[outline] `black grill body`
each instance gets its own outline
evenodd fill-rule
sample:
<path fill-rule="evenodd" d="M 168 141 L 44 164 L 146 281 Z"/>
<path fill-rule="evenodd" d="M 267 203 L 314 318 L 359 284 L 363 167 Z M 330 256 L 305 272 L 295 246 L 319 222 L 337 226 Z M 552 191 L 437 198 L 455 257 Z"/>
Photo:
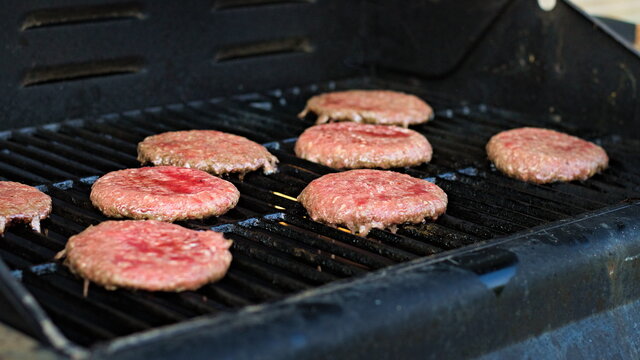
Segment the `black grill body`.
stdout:
<path fill-rule="evenodd" d="M 0 180 L 18 181 L 39 187 L 53 198 L 53 213 L 39 235 L 21 226 L 11 227 L 0 241 L 0 319 L 47 344 L 65 356 L 107 358 L 358 358 L 585 357 L 589 358 L 638 357 L 634 327 L 637 318 L 640 247 L 640 145 L 636 74 L 640 73 L 638 55 L 597 22 L 563 2 L 547 13 L 530 0 L 509 0 L 438 2 L 350 1 L 196 0 L 184 1 L 59 3 L 44 6 L 19 1 L 1 15 L 5 48 L 0 69 L 0 107 L 5 117 L 0 135 Z M 221 217 L 180 223 L 193 229 L 215 229 L 233 240 L 234 263 L 225 279 L 194 292 L 176 294 L 90 288 L 89 297 L 82 297 L 82 282 L 52 258 L 73 234 L 106 219 L 89 201 L 90 184 L 106 172 L 136 166 L 136 144 L 148 135 L 182 129 L 215 129 L 238 134 L 264 144 L 281 160 L 275 175 L 248 174 L 244 179 L 230 178 L 242 193 L 238 207 Z M 449 194 L 448 213 L 433 223 L 401 226 L 397 234 L 373 229 L 367 239 L 310 221 L 295 198 L 305 185 L 332 170 L 294 157 L 294 140 L 314 120 L 296 118 L 308 98 L 320 92 L 353 88 L 390 89 L 417 94 L 435 107 L 435 120 L 413 128 L 427 136 L 435 150 L 430 164 L 395 170 L 435 182 Z M 571 133 L 602 145 L 611 157 L 610 168 L 586 182 L 528 185 L 499 174 L 486 159 L 484 145 L 495 132 L 522 126 L 541 126 Z"/>

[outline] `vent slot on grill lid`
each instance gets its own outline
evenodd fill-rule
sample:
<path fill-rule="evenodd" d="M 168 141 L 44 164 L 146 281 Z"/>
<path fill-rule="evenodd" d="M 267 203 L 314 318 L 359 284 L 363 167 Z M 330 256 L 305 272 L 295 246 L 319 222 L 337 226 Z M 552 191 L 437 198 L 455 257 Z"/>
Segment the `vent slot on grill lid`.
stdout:
<path fill-rule="evenodd" d="M 239 8 L 252 7 L 262 6 L 269 5 L 290 4 L 303 3 L 312 3 L 316 0 L 215 0 L 213 4 L 213 10 L 223 10 Z"/>
<path fill-rule="evenodd" d="M 22 81 L 21 86 L 26 87 L 50 83 L 89 78 L 100 77 L 123 74 L 129 74 L 136 73 L 142 70 L 144 66 L 144 60 L 138 57 L 129 57 L 117 59 L 101 60 L 78 63 L 36 67 L 27 71 Z"/>
<path fill-rule="evenodd" d="M 142 5 L 138 3 L 118 3 L 114 4 L 98 5 L 42 9 L 29 12 L 26 16 L 21 26 L 22 31 L 36 28 L 102 21 L 110 21 L 126 19 L 143 19 L 145 16 L 142 10 Z"/>
<path fill-rule="evenodd" d="M 290 38 L 264 41 L 242 44 L 226 46 L 218 50 L 214 58 L 214 62 L 224 62 L 232 60 L 270 55 L 292 53 L 309 53 L 314 50 L 308 38 L 297 37 L 295 38 Z"/>

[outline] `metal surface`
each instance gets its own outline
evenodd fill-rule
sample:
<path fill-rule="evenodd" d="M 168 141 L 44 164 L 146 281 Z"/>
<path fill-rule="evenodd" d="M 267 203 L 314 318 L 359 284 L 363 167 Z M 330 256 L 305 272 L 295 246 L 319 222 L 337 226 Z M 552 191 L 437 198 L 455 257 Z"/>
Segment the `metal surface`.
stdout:
<path fill-rule="evenodd" d="M 471 357 L 489 353 L 498 356 L 533 351 L 554 333 L 563 344 L 586 337 L 594 327 L 588 319 L 610 321 L 638 300 L 640 212 L 636 200 L 640 191 L 639 92 L 635 76 L 640 70 L 638 54 L 605 27 L 564 1 L 546 13 L 530 0 L 492 0 L 480 6 L 473 0 L 458 2 L 415 0 L 404 6 L 389 0 L 353 1 L 323 0 L 116 1 L 90 0 L 81 3 L 66 1 L 51 3 L 9 2 L 1 13 L 0 108 L 5 116 L 0 129 L 73 120 L 0 133 L 0 177 L 38 186 L 54 197 L 54 214 L 44 222 L 42 236 L 20 226 L 11 228 L 0 242 L 0 287 L 0 318 L 70 357 L 162 358 L 261 357 L 270 358 Z M 239 206 L 224 217 L 181 223 L 195 229 L 214 228 L 234 239 L 234 261 L 226 279 L 195 292 L 176 294 L 105 290 L 93 285 L 87 298 L 81 297 L 82 282 L 51 259 L 71 235 L 105 219 L 88 201 L 89 187 L 96 177 L 113 170 L 136 166 L 136 143 L 149 134 L 192 128 L 213 128 L 242 135 L 266 145 L 282 160 L 278 175 L 251 174 L 242 181 L 231 179 L 243 194 Z M 402 227 L 397 234 L 376 230 L 366 239 L 309 221 L 294 198 L 309 181 L 332 170 L 293 157 L 293 138 L 313 122 L 294 117 L 311 94 L 342 88 L 386 88 L 415 93 L 436 106 L 435 121 L 415 128 L 427 136 L 436 150 L 431 164 L 396 170 L 437 183 L 449 194 L 450 208 L 437 222 Z M 600 143 L 611 156 L 611 168 L 587 181 L 545 185 L 526 184 L 504 177 L 488 164 L 483 147 L 490 136 L 500 130 L 527 125 L 555 128 Z M 599 339 L 592 358 L 631 354 L 610 338 Z M 618 318 L 615 329 L 623 332 L 633 328 L 632 319 Z"/>
<path fill-rule="evenodd" d="M 564 123 L 594 128 L 635 138 L 640 138 L 640 90 L 637 77 L 640 72 L 640 58 L 633 46 L 598 20 L 588 16 L 567 1 L 559 1 L 552 11 L 541 10 L 535 0 L 515 0 L 498 9 L 499 13 L 484 29 L 483 36 L 468 46 L 466 56 L 445 72 L 434 73 L 431 58 L 442 59 L 438 50 L 424 44 L 441 42 L 453 47 L 461 45 L 456 37 L 480 21 L 467 18 L 465 11 L 447 12 L 437 17 L 430 17 L 433 13 L 453 4 L 469 9 L 475 5 L 446 2 L 417 1 L 410 7 L 398 6 L 395 0 L 378 0 L 371 9 L 378 37 L 371 38 L 370 49 L 381 49 L 372 61 L 380 73 L 401 71 L 423 79 L 426 87 L 434 91 L 457 96 L 460 100 L 491 105 L 532 114 L 551 116 Z M 465 24 L 453 30 L 446 27 L 452 22 Z M 432 31 L 422 31 L 429 26 Z"/>
<path fill-rule="evenodd" d="M 63 359 L 63 356 L 52 351 L 48 347 L 32 338 L 29 337 L 4 324 L 0 324 L 0 357 L 4 359 L 27 360 L 58 360 Z"/>
<path fill-rule="evenodd" d="M 4 115 L 0 130 L 81 117 L 97 116 L 106 113 L 245 92 L 249 91 L 355 75 L 361 70 L 347 64 L 361 62 L 363 50 L 364 22 L 364 1 L 321 0 L 317 1 L 229 1 L 191 0 L 183 1 L 159 0 L 15 1 L 4 1 L 0 6 L 0 40 L 4 46 L 0 50 L 0 109 Z M 227 57 L 229 48 L 249 56 Z M 299 47 L 297 40 L 306 43 L 306 47 Z"/>
<path fill-rule="evenodd" d="M 638 142 L 557 124 L 550 118 L 530 117 L 481 105 L 449 108 L 451 100 L 428 93 L 410 82 L 376 78 L 359 78 L 220 99 L 168 106 L 9 132 L 0 140 L 2 177 L 43 187 L 54 200 L 51 218 L 42 222 L 43 234 L 37 234 L 23 227 L 11 227 L 0 244 L 0 256 L 9 266 L 13 275 L 31 293 L 60 330 L 77 345 L 92 346 L 123 336 L 205 315 L 210 322 L 220 315 L 232 319 L 236 311 L 258 305 L 264 310 L 297 293 L 310 294 L 317 286 L 345 279 L 361 277 L 367 273 L 427 256 L 432 256 L 523 231 L 533 227 L 599 209 L 639 195 L 640 189 Z M 213 228 L 234 240 L 232 266 L 225 279 L 194 292 L 175 294 L 123 290 L 109 291 L 93 285 L 87 298 L 82 297 L 82 281 L 51 258 L 63 248 L 68 237 L 106 218 L 89 203 L 90 184 L 100 175 L 112 170 L 137 166 L 135 145 L 146 136 L 160 132 L 195 128 L 210 128 L 236 133 L 266 144 L 280 160 L 279 173 L 269 176 L 253 172 L 242 181 L 231 178 L 242 194 L 239 206 L 221 217 L 181 223 L 195 229 Z M 434 121 L 414 128 L 427 136 L 435 150 L 430 164 L 396 170 L 437 183 L 448 193 L 450 202 L 447 214 L 434 223 L 401 226 L 397 234 L 374 229 L 367 239 L 308 220 L 304 209 L 294 199 L 310 180 L 334 170 L 296 158 L 292 151 L 295 138 L 314 119 L 296 119 L 296 113 L 312 93 L 347 88 L 389 88 L 416 93 L 437 107 Z M 611 168 L 587 181 L 544 185 L 526 184 L 500 175 L 487 161 L 483 145 L 495 132 L 527 124 L 555 128 L 579 135 L 602 144 L 612 157 Z M 489 250 L 446 260 L 446 266 L 476 275 L 483 287 L 500 294 L 515 274 L 519 260 L 511 251 Z"/>
<path fill-rule="evenodd" d="M 413 0 L 400 5 L 392 0 L 240 1 L 133 1 L 31 2 L 11 0 L 0 9 L 0 39 L 4 45 L 0 58 L 0 110 L 6 115 L 0 129 L 6 129 L 158 105 L 244 93 L 344 77 L 387 72 L 406 72 L 427 82 L 429 89 L 463 100 L 535 114 L 553 115 L 564 121 L 640 137 L 636 124 L 640 119 L 640 92 L 635 74 L 640 73 L 640 60 L 636 51 L 598 20 L 585 16 L 568 2 L 560 1 L 552 11 L 543 11 L 534 0 L 448 1 Z"/>

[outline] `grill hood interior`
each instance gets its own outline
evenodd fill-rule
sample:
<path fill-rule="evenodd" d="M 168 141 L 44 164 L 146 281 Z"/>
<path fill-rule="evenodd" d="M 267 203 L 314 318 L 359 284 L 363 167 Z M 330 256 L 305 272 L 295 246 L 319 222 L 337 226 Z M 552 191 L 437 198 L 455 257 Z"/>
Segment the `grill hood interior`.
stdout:
<path fill-rule="evenodd" d="M 638 72 L 637 54 L 597 21 L 562 1 L 550 12 L 539 9 L 535 1 L 512 0 L 468 1 L 411 1 L 401 4 L 390 0 L 346 1 L 319 0 L 289 1 L 189 1 L 180 3 L 105 1 L 65 2 L 47 6 L 33 2 L 13 1 L 5 4 L 2 26 L 3 55 L 0 70 L 0 108 L 6 116 L 0 127 L 7 129 L 140 108 L 290 86 L 387 71 L 403 72 L 424 80 L 431 91 L 446 94 L 460 101 L 488 104 L 538 114 L 549 114 L 637 137 L 638 110 L 636 76 Z"/>

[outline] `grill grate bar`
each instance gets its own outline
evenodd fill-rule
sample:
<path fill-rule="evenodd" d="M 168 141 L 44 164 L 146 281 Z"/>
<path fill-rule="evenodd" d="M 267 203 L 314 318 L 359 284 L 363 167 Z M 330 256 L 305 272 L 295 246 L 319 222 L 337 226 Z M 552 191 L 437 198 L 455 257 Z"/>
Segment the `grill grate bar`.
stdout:
<path fill-rule="evenodd" d="M 233 271 L 229 271 L 225 277 L 229 283 L 233 283 L 237 287 L 241 288 L 252 295 L 252 298 L 256 298 L 261 301 L 273 300 L 284 296 L 283 292 L 271 286 L 262 280 L 237 269 L 233 269 Z"/>
<path fill-rule="evenodd" d="M 127 315 L 127 321 L 140 324 L 142 326 L 157 326 L 181 320 L 185 317 L 167 308 L 162 307 L 155 303 L 144 298 L 143 293 L 135 294 L 120 290 L 111 291 L 98 286 L 92 285 L 89 289 L 88 295 L 85 301 L 90 302 L 97 302 L 103 307 L 111 309 L 122 314 L 121 316 Z M 53 286 L 66 288 L 67 292 L 74 296 L 80 296 L 82 293 L 82 281 L 65 269 L 54 263 L 55 267 L 54 271 L 46 276 L 48 282 Z M 119 296 L 111 296 L 116 293 Z"/>
<path fill-rule="evenodd" d="M 15 254 L 13 251 L 4 249 L 3 246 L 0 246 L 0 257 L 10 268 L 17 269 L 28 268 L 33 262 Z"/>
<path fill-rule="evenodd" d="M 45 246 L 50 249 L 57 252 L 63 249 L 67 241 L 67 237 L 60 234 L 49 228 L 44 229 L 43 233 L 38 233 L 34 232 L 27 228 L 19 229 L 21 230 L 16 229 L 15 233 L 23 239 L 29 241 Z"/>
<path fill-rule="evenodd" d="M 75 223 L 85 228 L 96 223 L 106 220 L 106 218 L 100 214 L 94 211 L 88 212 L 84 208 L 79 208 L 71 204 L 64 202 L 57 198 L 52 198 L 53 204 L 53 208 L 58 207 L 57 215 L 62 216 L 66 219 L 71 219 Z"/>
<path fill-rule="evenodd" d="M 46 139 L 68 145 L 74 149 L 78 148 L 90 153 L 90 157 L 98 156 L 115 164 L 120 167 L 134 166 L 137 165 L 136 157 L 132 155 L 127 155 L 120 153 L 114 153 L 113 149 L 104 146 L 96 143 L 90 142 L 84 139 L 78 138 L 74 138 L 64 134 L 47 130 L 39 130 L 36 135 Z"/>
<path fill-rule="evenodd" d="M 156 109 L 152 111 L 147 111 L 143 113 L 144 118 L 148 121 L 159 121 L 171 125 L 174 129 L 179 130 L 204 129 L 209 128 L 205 125 L 198 126 L 198 125 L 182 119 L 179 117 L 168 115 L 165 111 Z"/>
<path fill-rule="evenodd" d="M 440 180 L 439 184 L 449 196 L 449 201 L 461 203 L 465 204 L 464 209 L 476 212 L 489 213 L 494 217 L 519 228 L 524 228 L 536 226 L 543 222 L 542 220 L 533 218 L 524 213 L 518 212 L 499 206 L 490 205 L 490 203 L 483 201 L 484 196 L 474 199 L 463 196 L 458 196 L 455 189 L 449 192 L 449 190 L 455 187 L 444 186 Z M 514 217 L 514 214 L 520 215 L 520 217 Z"/>
<path fill-rule="evenodd" d="M 449 214 L 444 214 L 438 218 L 438 223 L 446 227 L 451 228 L 457 231 L 469 234 L 481 239 L 489 239 L 494 237 L 494 233 L 490 229 L 456 217 Z"/>
<path fill-rule="evenodd" d="M 146 130 L 144 137 L 155 134 L 165 132 L 172 131 L 176 131 L 177 129 L 170 125 L 166 124 L 166 122 L 149 121 L 149 119 L 147 115 L 140 112 L 136 112 L 135 114 L 129 113 L 124 113 L 118 121 L 119 122 L 126 123 L 131 124 L 137 128 L 146 129 L 153 129 L 151 130 Z M 124 122 L 120 119 L 126 120 Z"/>
<path fill-rule="evenodd" d="M 63 170 L 58 169 L 42 162 L 31 159 L 17 153 L 6 151 L 8 152 L 0 152 L 0 161 L 3 161 L 7 163 L 11 163 L 18 168 L 26 168 L 33 169 L 33 171 L 44 178 L 60 178 L 65 179 L 74 177 L 75 175 Z"/>
<path fill-rule="evenodd" d="M 370 240 L 376 240 L 388 245 L 394 246 L 398 249 L 403 249 L 412 252 L 401 261 L 406 261 L 414 259 L 420 256 L 432 255 L 443 250 L 430 244 L 428 244 L 403 236 L 391 233 L 392 232 L 376 229 L 372 229 L 368 236 Z"/>
<path fill-rule="evenodd" d="M 281 221 L 277 223 L 262 221 L 257 221 L 253 226 L 259 229 L 263 229 L 270 233 L 281 235 L 290 239 L 299 241 L 316 248 L 320 251 L 326 251 L 331 253 L 331 258 L 337 256 L 373 269 L 384 267 L 395 263 L 395 262 L 378 256 L 369 252 L 365 252 L 358 248 L 332 241 L 332 239 L 317 235 L 312 232 L 305 231 Z M 403 260 L 411 259 L 410 257 Z"/>
<path fill-rule="evenodd" d="M 267 120 L 252 115 L 251 113 L 239 111 L 233 111 L 225 106 L 221 106 L 220 103 L 205 103 L 199 106 L 190 106 L 189 109 L 194 116 L 206 118 L 212 118 L 230 126 L 240 126 L 240 128 L 249 133 L 258 132 L 266 135 L 265 139 L 272 139 L 278 137 L 275 133 L 274 123 L 273 119 Z M 280 124 L 280 128 L 283 130 L 291 128 L 286 124 Z"/>
<path fill-rule="evenodd" d="M 131 150 L 135 149 L 135 145 L 140 140 L 138 136 L 130 133 L 128 129 L 124 129 L 118 125 L 119 117 L 113 117 L 109 118 L 104 118 L 94 122 L 89 122 L 86 126 L 87 129 L 101 136 L 106 137 L 115 141 L 127 143 Z"/>
<path fill-rule="evenodd" d="M 210 285 L 206 285 L 199 289 L 198 293 L 210 298 L 215 299 L 226 306 L 233 308 L 239 308 L 250 305 L 255 304 L 256 300 L 250 300 L 246 298 L 246 293 L 244 296 L 240 296 L 234 293 L 233 289 L 229 285 L 228 280 L 223 280 L 214 286 Z"/>
<path fill-rule="evenodd" d="M 100 302 L 90 301 L 82 296 L 82 289 L 81 285 L 75 282 L 57 281 L 47 281 L 48 276 L 38 276 L 27 271 L 23 273 L 23 282 L 31 284 L 47 291 L 50 296 L 54 296 L 59 298 L 66 303 L 72 303 L 83 309 L 81 313 L 85 311 L 91 315 L 81 314 L 84 316 L 98 327 L 106 329 L 111 332 L 116 333 L 126 333 L 144 330 L 150 327 L 150 325 L 131 317 L 125 312 L 106 306 Z M 95 318 L 93 314 L 99 315 Z"/>
<path fill-rule="evenodd" d="M 188 122 L 194 122 L 204 129 L 213 129 L 221 131 L 228 132 L 243 136 L 260 143 L 268 142 L 270 139 L 267 135 L 255 132 L 255 130 L 247 127 L 234 125 L 232 121 L 226 121 L 216 118 L 215 121 L 211 118 L 201 114 L 195 111 L 191 108 L 187 108 L 180 112 L 170 109 L 167 112 L 172 116 L 178 117 Z"/>
<path fill-rule="evenodd" d="M 559 213 L 570 214 L 577 214 L 594 208 L 595 205 L 585 206 L 585 202 L 581 203 L 577 201 L 574 197 L 566 197 L 564 194 L 555 192 L 551 188 L 527 184 L 495 174 L 483 171 L 478 172 L 478 176 L 468 176 L 459 172 L 455 173 L 452 172 L 452 167 L 438 167 L 442 170 L 438 174 L 452 174 L 455 180 L 472 186 L 480 191 L 490 191 L 490 189 L 499 189 L 502 194 L 509 199 L 516 200 L 520 199 L 532 205 L 531 206 L 549 210 Z M 421 171 L 423 167 L 427 169 L 437 167 L 436 162 L 416 168 L 417 171 Z"/>
<path fill-rule="evenodd" d="M 257 109 L 247 106 L 243 106 L 236 102 L 214 103 L 208 102 L 201 107 L 193 108 L 203 113 L 220 116 L 231 121 L 238 121 L 238 116 L 241 119 L 246 119 L 247 126 L 251 129 L 257 126 L 254 130 L 263 131 L 268 134 L 272 139 L 296 136 L 305 129 L 309 125 L 295 117 L 290 116 L 285 119 L 280 117 L 275 117 L 269 113 L 263 114 Z"/>
<path fill-rule="evenodd" d="M 51 164 L 57 168 L 56 171 L 61 168 L 73 170 L 73 176 L 81 176 L 87 174 L 98 174 L 102 172 L 95 168 L 67 158 L 60 156 L 49 151 L 42 150 L 31 146 L 27 146 L 17 143 L 9 141 L 4 141 L 0 140 L 0 148 L 6 148 L 14 154 L 20 154 L 20 156 L 32 159 L 43 159 L 47 164 Z"/>
<path fill-rule="evenodd" d="M 57 155 L 66 157 L 81 163 L 86 166 L 91 166 L 96 167 L 103 171 L 115 168 L 119 168 L 122 165 L 112 161 L 103 159 L 85 151 L 55 142 L 45 140 L 33 135 L 29 136 L 21 136 L 17 135 L 12 139 L 18 141 L 23 144 L 36 147 L 41 150 L 55 152 Z M 55 181 L 59 179 L 51 179 Z"/>
<path fill-rule="evenodd" d="M 136 151 L 136 146 L 130 143 L 121 140 L 110 135 L 99 132 L 89 131 L 86 127 L 82 128 L 75 126 L 62 126 L 60 130 L 63 133 L 74 137 L 87 139 L 112 149 L 117 153 L 129 156 Z"/>
<path fill-rule="evenodd" d="M 328 238 L 330 242 L 338 241 L 343 244 L 353 246 L 384 257 L 392 261 L 397 262 L 404 261 L 415 258 L 415 255 L 406 251 L 389 245 L 380 241 L 371 241 L 360 236 L 356 236 L 345 230 L 341 230 L 323 225 L 312 221 L 302 217 L 294 216 L 290 214 L 281 214 L 280 219 L 288 224 L 315 234 Z M 427 250 L 417 251 L 417 253 L 427 252 Z"/>
<path fill-rule="evenodd" d="M 253 258 L 264 262 L 270 265 L 284 269 L 296 274 L 305 279 L 315 284 L 320 284 L 329 282 L 338 279 L 339 277 L 326 272 L 319 272 L 315 267 L 296 261 L 295 257 L 280 253 L 273 249 L 241 236 L 234 232 L 226 234 L 230 239 L 234 240 L 233 248 L 248 255 Z"/>
<path fill-rule="evenodd" d="M 257 261 L 253 261 L 250 257 L 243 254 L 244 253 L 236 252 L 233 260 L 235 266 L 262 278 L 275 286 L 279 287 L 283 292 L 304 290 L 312 287 L 312 285 L 297 279 L 297 275 L 286 271 L 286 270 Z"/>
<path fill-rule="evenodd" d="M 117 333 L 109 331 L 97 325 L 94 319 L 94 314 L 89 311 L 89 309 L 76 303 L 70 302 L 44 290 L 39 285 L 42 283 L 34 284 L 27 281 L 22 283 L 42 304 L 44 308 L 54 321 L 67 325 L 62 327 L 63 332 L 68 336 L 72 337 L 81 344 L 89 344 L 97 339 L 104 341 L 116 337 Z"/>
<path fill-rule="evenodd" d="M 130 117 L 118 115 L 108 120 L 109 126 L 113 126 L 129 133 L 130 134 L 130 138 L 135 139 L 136 142 L 141 140 L 146 137 L 155 133 L 156 132 L 148 128 L 153 128 L 158 126 L 151 123 L 147 124 L 144 127 L 140 126 L 134 121 Z M 167 131 L 165 130 L 160 130 L 160 132 Z"/>
<path fill-rule="evenodd" d="M 33 263 L 40 263 L 50 261 L 55 255 L 57 252 L 41 245 L 24 239 L 16 234 L 12 233 L 8 233 L 3 236 L 0 247 Z"/>
<path fill-rule="evenodd" d="M 352 276 L 364 273 L 365 266 L 358 266 L 354 263 L 346 261 L 336 256 L 335 259 L 329 256 L 295 240 L 291 240 L 277 235 L 264 232 L 260 232 L 247 224 L 235 228 L 235 232 L 244 236 L 252 240 L 263 244 L 294 257 L 314 266 L 319 267 L 339 276 Z"/>
<path fill-rule="evenodd" d="M 226 306 L 218 302 L 212 300 L 201 294 L 193 292 L 174 293 L 173 299 L 176 303 L 180 305 L 188 308 L 195 313 L 200 315 L 213 314 L 221 313 L 228 310 Z"/>
<path fill-rule="evenodd" d="M 439 176 L 436 181 L 439 186 L 445 190 L 449 196 L 450 200 L 455 199 L 452 202 L 460 203 L 479 211 L 489 213 L 495 216 L 500 217 L 504 220 L 518 224 L 522 226 L 534 226 L 546 219 L 556 219 L 563 214 L 554 212 L 539 208 L 539 209 L 528 204 L 513 200 L 506 197 L 501 197 L 503 194 L 489 187 L 484 186 L 480 187 L 472 183 L 468 184 L 459 179 L 453 180 L 449 180 Z M 412 172 L 414 176 L 420 177 L 416 172 Z M 461 174 L 456 174 L 456 177 L 462 178 Z"/>
<path fill-rule="evenodd" d="M 56 212 L 59 212 L 55 210 L 49 217 L 46 221 L 47 228 L 51 229 L 65 236 L 69 237 L 78 233 L 87 228 L 83 226 L 63 217 Z"/>
<path fill-rule="evenodd" d="M 451 228 L 447 228 L 436 222 L 435 223 L 413 224 L 404 226 L 399 229 L 398 233 L 432 244 L 436 247 L 445 250 L 458 248 L 481 241 L 480 239 L 468 234 L 457 231 Z"/>

